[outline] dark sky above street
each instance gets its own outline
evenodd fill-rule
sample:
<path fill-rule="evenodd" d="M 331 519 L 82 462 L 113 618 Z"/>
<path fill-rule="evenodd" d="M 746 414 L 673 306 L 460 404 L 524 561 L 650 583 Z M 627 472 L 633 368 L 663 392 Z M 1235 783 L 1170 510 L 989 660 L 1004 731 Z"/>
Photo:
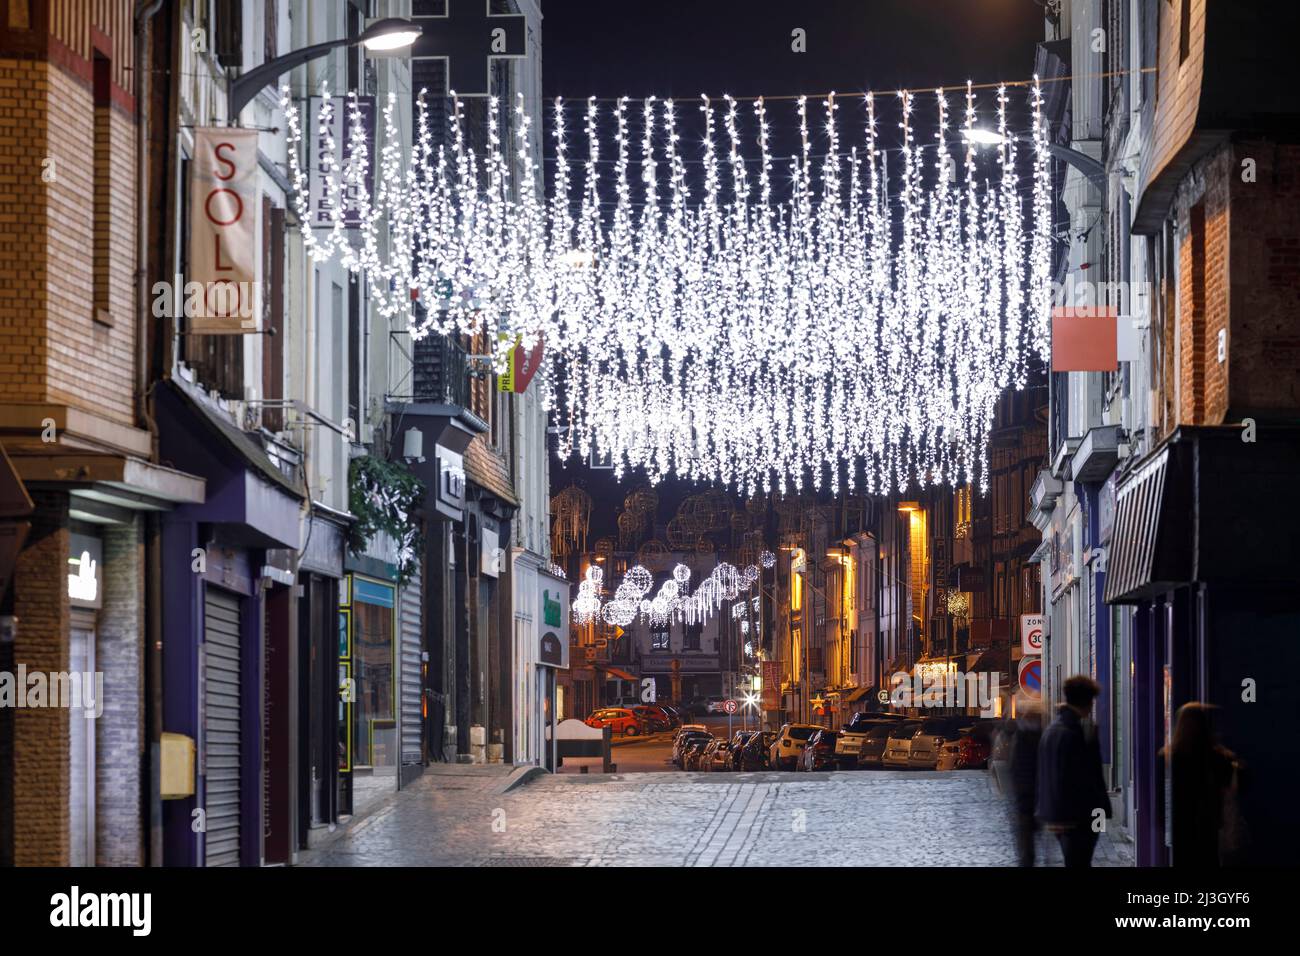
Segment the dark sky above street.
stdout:
<path fill-rule="evenodd" d="M 1034 45 L 1043 38 L 1043 9 L 1036 0 L 671 0 L 653 4 L 609 0 L 543 0 L 544 85 L 547 96 L 696 96 L 701 93 L 739 96 L 837 92 L 846 94 L 902 88 L 929 89 L 937 85 L 1026 79 L 1032 74 Z M 791 32 L 797 28 L 806 30 L 807 53 L 791 52 Z"/>

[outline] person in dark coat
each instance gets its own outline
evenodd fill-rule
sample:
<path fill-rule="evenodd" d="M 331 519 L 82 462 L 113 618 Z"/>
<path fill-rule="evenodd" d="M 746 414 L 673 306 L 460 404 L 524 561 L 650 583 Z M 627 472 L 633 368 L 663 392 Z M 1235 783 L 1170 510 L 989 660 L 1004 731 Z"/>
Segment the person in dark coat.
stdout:
<path fill-rule="evenodd" d="M 1037 786 L 1038 750 L 1042 734 L 1041 725 L 1041 710 L 1035 705 L 1025 705 L 1017 715 L 1010 750 L 1009 770 L 1012 823 L 1017 846 L 1019 865 L 1027 867 L 1034 867 L 1035 857 L 1034 839 L 1037 828 L 1035 817 Z"/>
<path fill-rule="evenodd" d="M 1172 761 L 1171 795 L 1172 799 L 1172 865 L 1176 867 L 1216 867 L 1221 865 L 1220 849 L 1221 835 L 1224 825 L 1224 802 L 1237 770 L 1238 761 L 1234 753 L 1219 744 L 1215 726 L 1216 707 L 1198 702 L 1188 702 L 1178 709 L 1171 744 L 1160 752 L 1163 759 Z"/>
<path fill-rule="evenodd" d="M 1095 735 L 1085 733 L 1083 721 L 1091 716 L 1093 703 L 1101 687 L 1089 677 L 1077 675 L 1067 679 L 1063 686 L 1065 701 L 1059 708 L 1055 719 L 1043 734 L 1039 747 L 1036 816 L 1045 829 L 1057 834 L 1067 867 L 1089 867 L 1099 833 L 1096 823 L 1099 809 L 1109 818 L 1112 812 L 1103 774 L 1099 745 Z"/>

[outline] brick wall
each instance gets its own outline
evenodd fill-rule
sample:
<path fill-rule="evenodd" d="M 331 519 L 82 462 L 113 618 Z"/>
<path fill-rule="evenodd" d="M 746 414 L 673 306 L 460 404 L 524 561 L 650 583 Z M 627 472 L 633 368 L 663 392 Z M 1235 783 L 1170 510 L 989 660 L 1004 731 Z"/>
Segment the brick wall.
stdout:
<path fill-rule="evenodd" d="M 1227 328 L 1229 320 L 1229 181 L 1232 152 L 1226 145 L 1196 165 L 1180 186 L 1175 203 L 1179 239 L 1178 310 L 1178 376 L 1179 388 L 1177 416 L 1178 424 L 1222 424 L 1226 419 L 1228 400 L 1228 365 L 1217 362 L 1218 332 Z"/>
<path fill-rule="evenodd" d="M 0 286 L 0 331 L 5 347 L 0 352 L 0 401 L 43 401 L 46 394 L 48 348 L 45 332 L 45 288 L 47 269 L 46 257 L 33 251 L 43 249 L 47 207 L 45 191 L 41 179 L 41 161 L 48 155 L 46 128 L 48 84 L 46 63 L 0 59 L 0 272 L 6 279 Z"/>
<path fill-rule="evenodd" d="M 137 517 L 130 525 L 108 527 L 103 535 L 102 606 L 97 620 L 96 669 L 104 674 L 103 713 L 96 722 L 96 856 L 98 865 L 137 866 L 143 863 L 144 838 L 141 807 L 143 757 L 145 749 L 144 704 L 144 558 L 141 519 Z"/>
<path fill-rule="evenodd" d="M 1225 170 L 1225 185 L 1230 195 L 1232 215 L 1224 246 L 1230 246 L 1231 310 L 1227 367 L 1229 378 L 1226 419 L 1231 422 L 1254 416 L 1259 421 L 1300 419 L 1300 174 L 1300 145 L 1244 140 L 1233 145 L 1231 165 Z M 1248 159 L 1255 162 L 1255 182 L 1242 180 L 1242 161 Z"/>
<path fill-rule="evenodd" d="M 69 862 L 69 711 L 64 707 L 20 708 L 14 714 L 14 857 L 17 865 L 67 866 Z M 62 672 L 68 670 L 70 617 L 66 578 L 67 558 L 70 549 L 67 496 L 40 492 L 31 494 L 36 507 L 32 531 L 18 561 L 13 584 L 17 631 L 14 647 L 15 666 L 25 664 L 29 672 Z"/>
<path fill-rule="evenodd" d="M 0 59 L 0 186 L 5 198 L 0 208 L 0 271 L 7 279 L 0 291 L 0 331 L 7 344 L 0 362 L 0 401 L 69 404 L 125 424 L 132 424 L 136 306 L 134 282 L 136 182 L 134 120 L 120 104 L 101 107 L 98 178 L 96 168 L 96 112 L 93 89 L 81 78 L 43 61 Z M 107 281 L 104 296 L 111 325 L 95 321 L 94 281 L 97 232 L 105 258 Z M 96 202 L 97 178 L 108 191 L 104 201 Z M 44 168 L 53 171 L 52 182 L 41 179 Z"/>

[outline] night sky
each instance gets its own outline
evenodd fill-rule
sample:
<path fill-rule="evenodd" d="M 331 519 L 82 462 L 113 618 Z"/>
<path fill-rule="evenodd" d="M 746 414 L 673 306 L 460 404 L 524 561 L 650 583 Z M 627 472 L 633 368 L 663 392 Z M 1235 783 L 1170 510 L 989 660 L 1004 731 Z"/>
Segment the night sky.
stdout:
<path fill-rule="evenodd" d="M 843 97 L 840 113 L 845 147 L 853 143 L 862 91 L 890 92 L 902 88 L 925 92 L 937 86 L 1027 80 L 1033 75 L 1035 45 L 1044 38 L 1043 7 L 1035 0 L 811 0 L 799 3 L 770 0 L 705 0 L 639 3 L 604 0 L 543 0 L 543 85 L 548 101 L 557 95 L 573 102 L 567 123 L 571 131 L 581 128 L 581 101 L 587 98 L 670 96 L 679 99 L 684 148 L 689 148 L 700 93 L 738 97 L 810 95 L 810 120 L 820 120 L 812 97 L 834 91 Z M 590 472 L 582 463 L 552 461 L 552 493 L 575 482 L 593 494 L 592 539 L 614 531 L 614 520 L 627 491 L 643 480 L 629 475 L 618 485 L 608 471 Z M 770 103 L 774 155 L 792 151 L 796 144 L 780 137 L 795 130 L 794 103 Z M 670 482 L 660 488 L 659 521 L 671 518 L 677 499 L 699 488 Z M 980 91 L 981 124 L 991 124 L 992 90 Z M 882 113 L 881 137 L 896 135 L 896 114 Z M 792 31 L 805 30 L 807 53 L 792 52 Z M 959 122 L 964 101 L 950 93 L 950 107 Z M 931 100 L 918 101 L 918 117 L 928 119 Z M 1023 92 L 1010 103 L 1013 115 L 1020 111 Z M 917 139 L 932 140 L 932 127 Z M 641 104 L 629 104 L 635 117 Z"/>

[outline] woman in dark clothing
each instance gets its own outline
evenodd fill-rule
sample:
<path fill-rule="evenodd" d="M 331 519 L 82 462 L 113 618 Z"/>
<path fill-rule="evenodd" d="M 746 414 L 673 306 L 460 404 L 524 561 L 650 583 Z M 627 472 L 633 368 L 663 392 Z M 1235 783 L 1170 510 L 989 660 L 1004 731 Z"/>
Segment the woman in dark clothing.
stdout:
<path fill-rule="evenodd" d="M 1217 867 L 1221 865 L 1220 841 L 1224 823 L 1224 800 L 1239 766 L 1235 754 L 1219 744 L 1214 725 L 1217 708 L 1198 702 L 1190 702 L 1179 708 L 1170 745 L 1162 751 L 1162 756 L 1172 764 L 1172 865 L 1179 867 Z"/>

